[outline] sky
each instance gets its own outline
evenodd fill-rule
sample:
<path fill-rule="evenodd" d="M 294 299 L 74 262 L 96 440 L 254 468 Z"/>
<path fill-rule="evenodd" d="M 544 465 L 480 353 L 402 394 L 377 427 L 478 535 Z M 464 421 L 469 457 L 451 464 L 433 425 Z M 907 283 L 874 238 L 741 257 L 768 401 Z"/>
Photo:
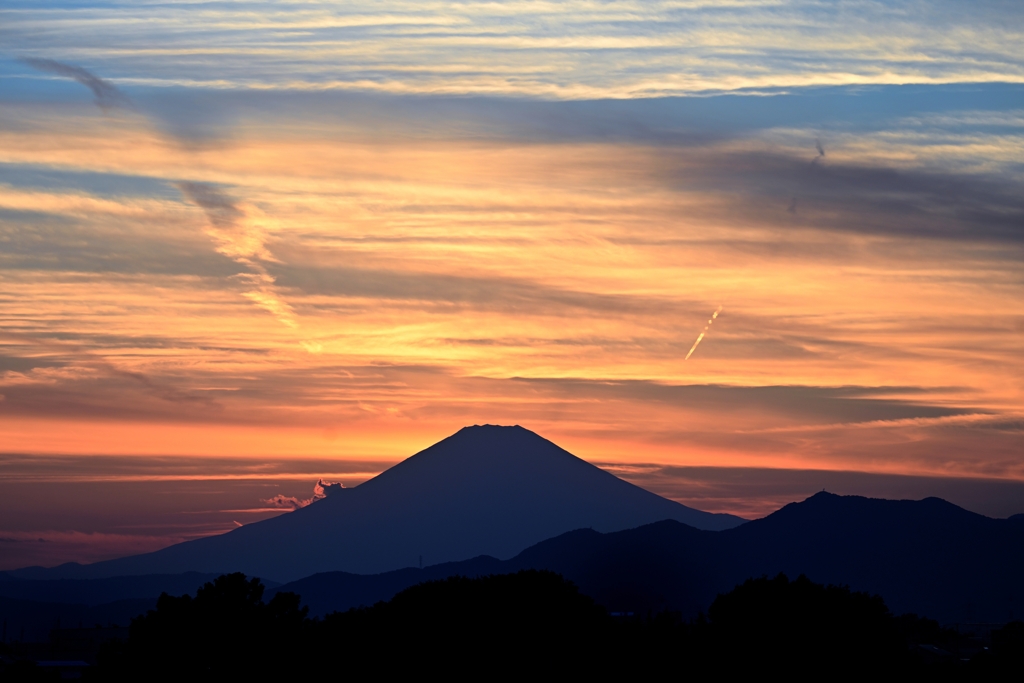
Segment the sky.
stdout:
<path fill-rule="evenodd" d="M 520 424 L 624 478 L 699 509 L 758 517 L 819 490 L 897 498 L 941 497 L 997 518 L 1024 511 L 1024 8 L 1016 0 L 628 2 L 9 2 L 0 7 L 0 569 L 114 557 L 232 528 L 306 504 L 319 477 L 351 486 L 470 424 Z"/>

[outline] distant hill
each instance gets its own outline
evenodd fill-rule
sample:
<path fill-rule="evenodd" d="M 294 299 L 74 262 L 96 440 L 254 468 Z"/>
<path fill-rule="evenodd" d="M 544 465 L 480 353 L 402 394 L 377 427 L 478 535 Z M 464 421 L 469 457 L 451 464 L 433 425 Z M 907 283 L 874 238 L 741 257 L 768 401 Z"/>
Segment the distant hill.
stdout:
<path fill-rule="evenodd" d="M 933 497 L 920 501 L 892 501 L 820 493 L 802 502 L 791 504 L 765 518 L 717 533 L 698 530 L 674 521 L 664 521 L 621 532 L 603 534 L 589 529 L 573 531 L 534 545 L 507 562 L 481 556 L 468 561 L 368 576 L 326 572 L 281 586 L 278 590 L 298 592 L 315 615 L 374 603 L 422 581 L 454 575 L 477 576 L 531 569 L 549 569 L 574 581 L 582 591 L 613 611 L 645 613 L 670 608 L 690 617 L 707 608 L 718 593 L 724 593 L 750 577 L 805 574 L 814 581 L 849 586 L 854 590 L 880 594 L 895 613 L 913 612 L 948 623 L 979 622 L 1002 623 L 1024 615 L 1024 526 L 1017 520 L 988 519 Z"/>
<path fill-rule="evenodd" d="M 736 527 L 745 521 L 738 517 L 697 511 L 640 488 L 578 458 L 525 428 L 484 425 L 468 427 L 352 489 L 331 488 L 326 498 L 294 512 L 242 527 L 223 535 L 190 541 L 152 553 L 87 565 L 67 565 L 45 572 L 32 572 L 34 578 L 88 578 L 194 571 L 209 573 L 238 571 L 271 580 L 286 581 L 329 570 L 368 574 L 415 566 L 462 560 L 484 554 L 507 559 L 538 541 L 575 529 L 592 528 L 601 532 L 613 532 L 667 519 L 710 531 Z"/>
<path fill-rule="evenodd" d="M 374 574 L 323 572 L 268 590 L 268 599 L 278 590 L 297 592 L 315 616 L 389 599 L 403 589 L 422 582 L 457 575 L 472 577 L 515 572 L 524 569 L 548 569 L 569 578 L 585 593 L 614 612 L 679 611 L 689 618 L 708 608 L 717 594 L 727 592 L 750 577 L 804 574 L 818 582 L 851 586 L 855 590 L 880 594 L 895 613 L 913 612 L 948 623 L 1001 623 L 1024 616 L 1024 526 L 1020 515 L 1004 520 L 987 518 L 933 497 L 920 501 L 892 501 L 820 493 L 802 502 L 792 504 L 763 519 L 721 532 L 702 531 L 675 521 L 663 521 L 609 534 L 581 528 L 537 543 L 507 561 L 484 555 L 468 560 Z M 9 620 L 11 638 L 23 624 L 43 638 L 57 619 L 74 626 L 78 621 L 127 624 L 127 619 L 151 606 L 159 592 L 192 593 L 209 575 L 139 576 L 89 580 L 28 580 L 8 571 L 0 575 L 0 616 Z"/>

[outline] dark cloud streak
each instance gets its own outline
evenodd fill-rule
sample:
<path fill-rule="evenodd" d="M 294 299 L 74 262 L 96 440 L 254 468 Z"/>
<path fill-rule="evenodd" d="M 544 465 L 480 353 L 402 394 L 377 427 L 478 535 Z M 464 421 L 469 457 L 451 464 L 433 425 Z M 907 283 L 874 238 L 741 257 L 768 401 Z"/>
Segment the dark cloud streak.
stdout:
<path fill-rule="evenodd" d="M 932 404 L 926 398 L 936 390 L 917 387 L 875 387 L 847 386 L 843 387 L 793 386 L 736 386 L 711 384 L 673 385 L 644 380 L 606 380 L 547 378 L 516 378 L 515 380 L 566 398 L 597 398 L 627 402 L 653 402 L 723 414 L 745 411 L 757 411 L 796 419 L 806 423 L 830 424 L 945 417 L 980 413 L 985 411 Z M 921 400 L 908 400 L 905 396 L 921 395 Z"/>
<path fill-rule="evenodd" d="M 530 280 L 496 276 L 471 276 L 338 266 L 332 267 L 312 265 L 304 266 L 288 262 L 280 264 L 268 264 L 268 270 L 281 287 L 294 288 L 307 294 L 434 302 L 476 308 L 540 312 L 547 308 L 592 310 L 635 314 L 664 312 L 673 302 L 655 298 L 576 291 L 551 287 Z"/>
<path fill-rule="evenodd" d="M 807 159 L 780 152 L 719 152 L 713 149 L 678 151 L 674 153 L 686 159 L 686 164 L 677 164 L 667 158 L 661 171 L 656 172 L 667 184 L 681 191 L 700 192 L 719 199 L 719 206 L 703 210 L 710 216 L 719 215 L 753 226 L 833 231 L 899 238 L 938 239 L 970 243 L 990 243 L 1024 246 L 1024 195 L 1015 181 L 995 174 L 960 173 L 923 168 L 898 168 L 880 165 L 833 162 L 815 165 L 813 174 L 808 175 Z M 800 188 L 799 219 L 793 220 L 797 202 L 789 200 L 787 214 L 765 210 L 765 206 L 787 206 L 786 196 L 791 198 L 794 186 Z"/>
<path fill-rule="evenodd" d="M 218 228 L 229 228 L 234 226 L 244 215 L 235 202 L 214 187 L 205 183 L 189 182 L 181 182 L 176 185 L 190 201 L 203 209 L 211 223 Z"/>
<path fill-rule="evenodd" d="M 87 223 L 76 217 L 39 213 L 10 217 L 0 210 L 0 237 L 4 245 L 0 253 L 0 269 L 6 270 L 63 272 L 68 273 L 175 276 L 182 275 L 225 278 L 237 273 L 237 266 L 228 258 L 209 249 L 205 236 L 202 243 L 194 231 L 178 230 L 165 225 L 162 230 L 144 230 L 139 227 L 150 227 L 147 222 L 130 227 L 113 219 Z"/>
<path fill-rule="evenodd" d="M 119 107 L 123 108 L 132 106 L 130 100 L 113 84 L 96 76 L 84 68 L 56 61 L 51 59 L 26 57 L 19 60 L 40 71 L 51 73 L 71 79 L 83 85 L 91 90 L 96 104 L 105 111 Z"/>
<path fill-rule="evenodd" d="M 2 332 L 0 342 L 30 348 L 34 352 L 42 355 L 49 367 L 66 367 L 77 366 L 101 370 L 101 377 L 88 380 L 65 380 L 57 385 L 30 383 L 4 387 L 6 412 L 49 414 L 61 414 L 62 406 L 74 413 L 85 408 L 85 412 L 100 415 L 111 407 L 108 399 L 115 398 L 118 392 L 96 391 L 104 385 L 115 384 L 123 391 L 125 387 L 116 378 L 127 379 L 130 384 L 163 402 L 196 406 L 215 414 L 222 408 L 209 395 L 182 390 L 162 378 L 158 380 L 140 372 L 123 369 L 105 357 L 78 344 L 60 342 L 15 332 Z M 128 412 L 139 411 L 136 403 Z M 115 402 L 124 405 L 123 396 Z M 48 407 L 39 410 L 38 403 Z M 87 388 L 81 392 L 83 383 Z"/>

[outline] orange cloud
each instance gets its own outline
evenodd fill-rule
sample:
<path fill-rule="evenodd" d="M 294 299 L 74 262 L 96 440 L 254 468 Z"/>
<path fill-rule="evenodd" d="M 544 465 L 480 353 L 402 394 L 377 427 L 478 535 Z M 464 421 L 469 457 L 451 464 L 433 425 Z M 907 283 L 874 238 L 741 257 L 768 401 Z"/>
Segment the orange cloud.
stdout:
<path fill-rule="evenodd" d="M 25 109 L 20 130 L 0 129 L 0 157 L 7 164 L 36 164 L 70 174 L 142 178 L 148 183 L 141 194 L 102 193 L 59 186 L 0 186 L 0 207 L 14 216 L 0 261 L 7 327 L 23 336 L 0 339 L 0 434 L 10 450 L 37 452 L 377 456 L 397 459 L 474 422 L 522 423 L 588 457 L 628 461 L 1023 476 L 1012 446 L 1019 437 L 1021 300 L 1012 220 L 1020 200 L 989 172 L 938 171 L 909 162 L 889 163 L 894 147 L 829 145 L 828 164 L 808 165 L 813 152 L 770 140 L 725 140 L 658 146 L 645 141 L 514 143 L 497 140 L 370 137 L 341 124 L 273 119 L 236 128 L 232 139 L 192 148 L 172 143 L 139 117 L 29 117 Z M 718 301 L 729 301 L 729 312 L 686 364 L 681 361 Z M 803 198 L 796 216 L 786 210 L 797 186 Z"/>

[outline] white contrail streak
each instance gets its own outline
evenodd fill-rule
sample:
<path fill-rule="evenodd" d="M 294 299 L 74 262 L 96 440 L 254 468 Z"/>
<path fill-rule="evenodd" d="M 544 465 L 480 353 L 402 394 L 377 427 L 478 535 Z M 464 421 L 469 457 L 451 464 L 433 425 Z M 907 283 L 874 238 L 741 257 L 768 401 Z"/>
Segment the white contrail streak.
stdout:
<path fill-rule="evenodd" d="M 719 306 L 708 321 L 706 326 L 701 332 L 692 346 L 684 359 L 684 361 L 689 359 L 705 336 L 712 323 L 718 316 L 722 310 L 722 306 Z"/>

